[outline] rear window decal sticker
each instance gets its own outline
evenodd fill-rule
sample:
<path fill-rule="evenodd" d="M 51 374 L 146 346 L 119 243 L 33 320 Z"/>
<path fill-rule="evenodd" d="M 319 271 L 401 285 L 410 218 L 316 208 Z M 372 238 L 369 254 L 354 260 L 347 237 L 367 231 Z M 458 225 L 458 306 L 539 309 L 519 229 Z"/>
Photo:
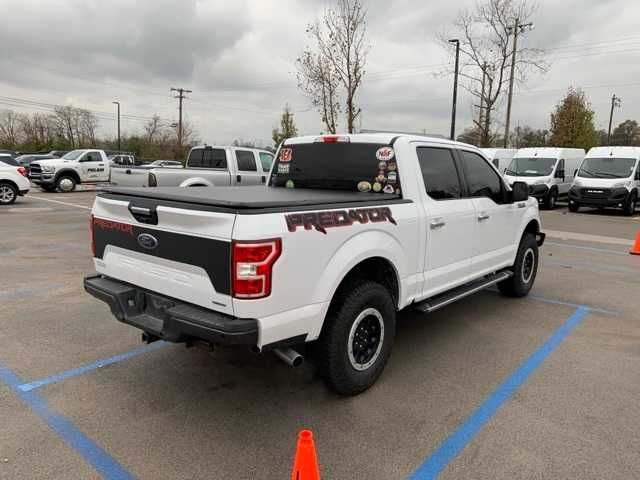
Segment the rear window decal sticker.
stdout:
<path fill-rule="evenodd" d="M 292 180 L 288 180 L 285 185 L 287 189 L 288 188 L 294 188 L 295 186 L 294 182 Z"/>
<path fill-rule="evenodd" d="M 292 161 L 293 151 L 291 148 L 282 148 L 280 152 L 279 159 L 280 162 L 287 163 Z"/>
<path fill-rule="evenodd" d="M 392 171 L 388 173 L 387 182 L 390 184 L 395 184 L 397 180 L 397 173 L 393 171 Z"/>
<path fill-rule="evenodd" d="M 370 182 L 366 181 L 362 181 L 358 183 L 357 187 L 360 192 L 368 192 L 371 190 L 372 186 Z"/>
<path fill-rule="evenodd" d="M 290 164 L 286 163 L 285 164 L 279 163 L 278 166 L 278 174 L 281 174 L 288 175 L 290 170 Z"/>
<path fill-rule="evenodd" d="M 391 194 L 395 193 L 395 190 L 393 186 L 391 185 L 386 185 L 383 190 L 384 193 Z"/>
<path fill-rule="evenodd" d="M 382 147 L 377 150 L 376 154 L 376 158 L 380 161 L 388 161 L 394 158 L 395 157 L 395 153 L 392 147 Z"/>
<path fill-rule="evenodd" d="M 373 184 L 373 191 L 377 193 L 381 191 L 382 189 L 382 185 L 379 183 L 377 182 Z"/>

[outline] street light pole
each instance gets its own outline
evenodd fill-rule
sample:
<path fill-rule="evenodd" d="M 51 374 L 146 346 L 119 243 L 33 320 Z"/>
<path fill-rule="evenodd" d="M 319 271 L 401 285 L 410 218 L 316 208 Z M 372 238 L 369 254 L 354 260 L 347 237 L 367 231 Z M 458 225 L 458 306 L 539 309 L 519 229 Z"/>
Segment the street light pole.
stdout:
<path fill-rule="evenodd" d="M 117 105 L 117 128 L 118 146 L 118 150 L 120 153 L 121 149 L 121 144 L 120 123 L 120 102 L 116 101 L 111 102 L 116 105 Z"/>
<path fill-rule="evenodd" d="M 611 133 L 612 127 L 612 122 L 613 118 L 614 108 L 622 106 L 621 105 L 621 99 L 614 94 L 612 97 L 611 104 L 610 118 L 608 131 L 607 142 L 607 146 L 610 146 Z"/>
<path fill-rule="evenodd" d="M 524 33 L 525 29 L 533 29 L 534 25 L 530 22 L 526 24 L 519 24 L 519 18 L 515 18 L 514 26 L 509 28 L 509 33 L 513 32 L 514 38 L 511 66 L 507 108 L 505 129 L 504 142 L 504 148 L 508 148 L 511 113 L 513 93 L 513 88 L 515 72 L 517 43 L 519 33 Z"/>
<path fill-rule="evenodd" d="M 460 43 L 458 39 L 450 39 L 449 43 L 455 44 L 456 48 L 455 61 L 454 83 L 453 90 L 453 103 L 452 108 L 451 129 L 450 136 L 451 140 L 455 140 L 455 129 L 456 117 L 457 95 L 458 82 L 459 64 Z"/>

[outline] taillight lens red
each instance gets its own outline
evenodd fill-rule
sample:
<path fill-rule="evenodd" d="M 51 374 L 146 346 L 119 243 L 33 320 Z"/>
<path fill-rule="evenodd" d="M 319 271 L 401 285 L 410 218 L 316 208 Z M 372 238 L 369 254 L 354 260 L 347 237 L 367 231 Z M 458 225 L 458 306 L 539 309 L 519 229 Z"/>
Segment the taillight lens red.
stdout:
<path fill-rule="evenodd" d="M 90 216 L 90 240 L 92 256 L 95 257 L 96 255 L 95 234 L 94 220 L 94 216 L 92 213 Z"/>
<path fill-rule="evenodd" d="M 23 167 L 18 167 L 17 169 L 18 173 L 25 177 L 29 177 L 28 176 L 26 169 Z"/>
<path fill-rule="evenodd" d="M 232 245 L 232 275 L 233 297 L 243 299 L 255 299 L 268 297 L 271 293 L 272 279 L 272 267 L 282 253 L 281 239 L 268 239 L 270 240 L 247 241 L 234 241 Z"/>

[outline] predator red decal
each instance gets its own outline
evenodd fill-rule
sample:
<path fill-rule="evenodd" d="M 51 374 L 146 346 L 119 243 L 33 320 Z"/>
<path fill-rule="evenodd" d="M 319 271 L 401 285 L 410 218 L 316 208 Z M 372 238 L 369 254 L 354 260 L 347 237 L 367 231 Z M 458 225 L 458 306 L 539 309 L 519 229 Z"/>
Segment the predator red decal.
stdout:
<path fill-rule="evenodd" d="M 102 219 L 98 218 L 94 218 L 94 226 L 101 229 L 117 231 L 131 235 L 133 235 L 133 225 L 112 221 Z"/>
<path fill-rule="evenodd" d="M 314 229 L 324 234 L 327 234 L 326 229 L 338 227 L 348 227 L 356 223 L 364 224 L 386 222 L 397 225 L 395 220 L 389 207 L 381 207 L 377 208 L 368 208 L 344 210 L 312 212 L 292 214 L 284 215 L 289 232 L 295 232 L 300 226 L 306 230 L 310 230 Z"/>

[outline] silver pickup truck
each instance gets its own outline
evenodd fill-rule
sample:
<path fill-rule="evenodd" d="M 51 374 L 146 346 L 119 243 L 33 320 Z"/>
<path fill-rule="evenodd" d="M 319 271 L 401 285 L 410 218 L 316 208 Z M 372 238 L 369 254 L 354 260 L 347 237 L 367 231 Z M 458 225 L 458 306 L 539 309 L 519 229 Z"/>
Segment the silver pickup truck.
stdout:
<path fill-rule="evenodd" d="M 273 161 L 273 154 L 263 150 L 239 147 L 228 147 L 203 145 L 194 147 L 190 150 L 185 167 L 171 167 L 151 168 L 147 166 L 116 168 L 112 170 L 110 183 L 117 186 L 138 187 L 175 186 L 186 187 L 209 186 L 252 185 L 266 184 L 268 175 Z"/>

